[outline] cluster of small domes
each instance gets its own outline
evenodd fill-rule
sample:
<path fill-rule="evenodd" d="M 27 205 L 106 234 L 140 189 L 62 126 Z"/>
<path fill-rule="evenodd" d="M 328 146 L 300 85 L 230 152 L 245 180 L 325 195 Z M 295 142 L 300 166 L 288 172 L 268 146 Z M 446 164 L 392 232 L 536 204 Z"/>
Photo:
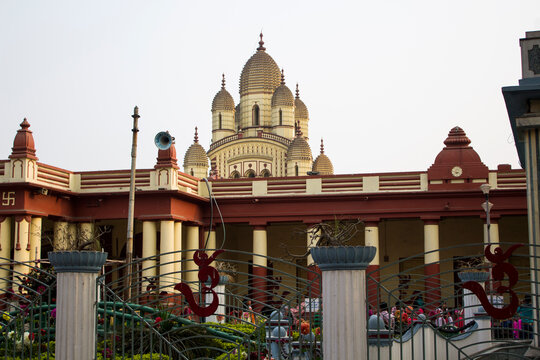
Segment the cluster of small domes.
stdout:
<path fill-rule="evenodd" d="M 298 84 L 296 84 L 296 97 L 286 85 L 283 69 L 280 71 L 276 62 L 266 51 L 261 33 L 261 38 L 257 50 L 248 60 L 243 67 L 240 78 L 240 93 L 241 99 L 253 99 L 244 97 L 248 95 L 255 97 L 255 109 L 257 115 L 247 115 L 243 105 L 235 104 L 234 99 L 225 87 L 225 78 L 223 74 L 222 87 L 212 100 L 213 126 L 213 142 L 236 133 L 242 138 L 247 137 L 243 132 L 246 128 L 244 116 L 254 116 L 259 117 L 259 106 L 267 106 L 260 109 L 268 116 L 269 106 L 272 107 L 272 124 L 278 124 L 275 108 L 279 108 L 279 128 L 277 132 L 277 136 L 283 136 L 291 141 L 286 152 L 286 163 L 297 162 L 301 168 L 301 175 L 305 175 L 306 167 L 322 175 L 333 174 L 333 167 L 331 161 L 324 153 L 324 148 L 321 144 L 321 153 L 314 162 L 307 135 L 309 116 L 308 109 L 299 96 Z M 184 170 L 189 172 L 191 168 L 198 168 L 201 172 L 203 167 L 208 169 L 208 156 L 204 149 L 198 142 L 197 131 L 194 142 L 186 152 L 184 160 Z M 262 105 L 257 106 L 257 97 L 264 99 Z M 304 128 L 305 134 L 300 130 L 300 126 Z M 295 133 L 291 132 L 294 123 Z"/>

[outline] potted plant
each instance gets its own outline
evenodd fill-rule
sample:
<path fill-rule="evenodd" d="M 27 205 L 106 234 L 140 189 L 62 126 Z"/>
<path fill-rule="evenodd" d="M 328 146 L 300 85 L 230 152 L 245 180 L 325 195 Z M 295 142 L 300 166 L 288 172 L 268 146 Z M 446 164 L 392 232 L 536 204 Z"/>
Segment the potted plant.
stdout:
<path fill-rule="evenodd" d="M 69 231 L 65 227 L 57 234 L 58 238 L 52 241 L 54 251 L 48 253 L 49 260 L 57 272 L 69 272 L 73 271 L 82 272 L 99 272 L 107 257 L 107 253 L 100 251 L 100 238 L 105 232 L 111 231 L 106 228 L 97 233 L 93 231 L 85 229 L 79 229 L 74 232 Z"/>
<path fill-rule="evenodd" d="M 480 256 L 469 257 L 458 261 L 459 270 L 457 274 L 459 278 L 462 282 L 472 281 L 479 282 L 485 282 L 489 278 L 489 274 L 490 264 L 484 261 L 483 257 L 479 255 Z"/>
<path fill-rule="evenodd" d="M 310 254 L 321 270 L 326 270 L 365 269 L 376 254 L 376 248 L 372 246 L 352 246 L 348 245 L 359 231 L 358 227 L 364 223 L 360 220 L 346 221 L 336 219 L 331 223 L 319 223 L 310 228 L 308 231 L 315 246 L 310 248 Z"/>

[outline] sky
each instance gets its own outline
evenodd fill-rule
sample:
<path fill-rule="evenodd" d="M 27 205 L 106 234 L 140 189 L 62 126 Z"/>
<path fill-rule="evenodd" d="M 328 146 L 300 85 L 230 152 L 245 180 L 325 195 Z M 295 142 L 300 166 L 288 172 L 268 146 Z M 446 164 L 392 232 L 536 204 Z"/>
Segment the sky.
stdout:
<path fill-rule="evenodd" d="M 198 126 L 200 143 L 208 150 L 211 137 L 211 101 L 220 88 L 221 74 L 225 73 L 228 89 L 237 104 L 239 77 L 245 62 L 255 53 L 262 29 L 267 51 L 285 72 L 287 84 L 293 91 L 297 82 L 310 115 L 310 145 L 315 158 L 319 153 L 320 138 L 324 138 L 325 152 L 333 162 L 335 173 L 364 173 L 426 170 L 444 146 L 443 142 L 452 127 L 459 126 L 466 132 L 484 163 L 492 170 L 502 163 L 520 167 L 501 90 L 503 86 L 517 85 L 521 72 L 519 40 L 528 31 L 540 30 L 540 1 L 536 0 L 314 1 L 262 1 L 98 0 L 88 1 L 58 0 L 41 1 L 0 0 L 0 159 L 7 159 L 20 123 L 26 117 L 31 125 L 40 162 L 74 171 L 124 169 L 130 168 L 132 114 L 135 105 L 140 109 L 137 168 L 151 168 L 156 164 L 157 150 L 152 141 L 157 132 L 167 130 L 175 137 L 179 165 L 193 140 L 194 128 Z"/>

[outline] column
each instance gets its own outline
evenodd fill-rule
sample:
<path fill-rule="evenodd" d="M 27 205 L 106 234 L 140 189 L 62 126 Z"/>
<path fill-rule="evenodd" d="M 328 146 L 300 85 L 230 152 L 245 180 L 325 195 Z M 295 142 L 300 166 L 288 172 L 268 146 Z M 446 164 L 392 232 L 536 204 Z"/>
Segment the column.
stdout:
<path fill-rule="evenodd" d="M 160 223 L 160 255 L 159 260 L 160 264 L 159 268 L 160 278 L 160 292 L 163 291 L 172 292 L 175 283 L 174 272 L 174 263 L 175 227 L 173 220 L 162 220 Z"/>
<path fill-rule="evenodd" d="M 196 250 L 199 249 L 199 226 L 195 225 L 187 225 L 186 228 L 186 246 L 188 250 L 186 253 L 185 280 L 191 287 L 194 291 L 198 291 L 198 267 L 193 260 L 193 257 Z"/>
<path fill-rule="evenodd" d="M 368 304 L 376 308 L 379 302 L 378 285 L 377 285 L 380 280 L 380 275 L 379 271 L 380 263 L 379 254 L 380 256 L 379 245 L 379 234 L 378 221 L 365 221 L 365 246 L 372 246 L 376 248 L 376 252 L 375 256 L 367 268 L 366 274 L 370 274 L 367 280 L 368 298 Z"/>
<path fill-rule="evenodd" d="M 53 246 L 55 251 L 67 250 L 69 245 L 68 236 L 68 222 L 61 220 L 54 222 L 54 233 Z"/>
<path fill-rule="evenodd" d="M 366 279 L 365 270 L 375 254 L 374 248 L 369 247 L 353 246 L 346 248 L 346 254 L 340 249 L 332 247 L 318 247 L 313 249 L 312 253 L 314 260 L 322 270 L 323 280 L 323 329 L 324 333 L 323 350 L 324 359 L 355 360 L 368 358 L 367 332 Z"/>
<path fill-rule="evenodd" d="M 79 238 L 78 240 L 80 245 L 91 243 L 86 249 L 98 251 L 101 251 L 100 245 L 95 236 L 94 229 L 94 224 L 89 222 L 78 223 L 78 229 L 77 233 Z"/>
<path fill-rule="evenodd" d="M 97 276 L 107 257 L 107 253 L 97 252 L 71 252 L 69 253 L 51 253 L 49 259 L 57 272 L 56 340 L 56 347 L 55 358 L 59 360 L 70 360 L 75 359 L 90 360 L 95 358 L 95 345 L 96 333 L 95 329 L 96 313 L 96 282 Z"/>
<path fill-rule="evenodd" d="M 182 221 L 176 221 L 174 227 L 174 248 L 175 252 L 174 257 L 175 262 L 174 265 L 175 279 L 176 283 L 182 282 L 182 275 L 181 277 L 182 267 Z"/>
<path fill-rule="evenodd" d="M 41 246 L 42 224 L 42 217 L 32 217 L 30 227 L 30 252 L 29 256 L 30 260 L 31 261 L 35 262 L 31 265 L 38 267 L 40 266 L 39 260 L 41 259 Z"/>
<path fill-rule="evenodd" d="M 10 287 L 10 267 L 8 263 L 10 261 L 11 245 L 11 217 L 6 217 L 0 216 L 0 262 L 8 265 L 0 266 L 0 289 L 5 290 Z"/>
<path fill-rule="evenodd" d="M 439 307 L 441 299 L 440 278 L 440 269 L 439 236 L 439 220 L 424 220 L 424 252 L 426 253 L 424 257 L 425 264 L 424 269 L 425 277 L 425 297 L 426 307 L 429 309 Z"/>
<path fill-rule="evenodd" d="M 253 262 L 252 273 L 253 279 L 252 283 L 253 289 L 253 309 L 258 312 L 262 311 L 263 307 L 266 302 L 267 293 L 266 292 L 267 283 L 266 279 L 267 273 L 267 233 L 265 225 L 257 225 L 253 227 Z"/>
<path fill-rule="evenodd" d="M 215 229 L 213 226 L 211 232 L 207 227 L 204 232 L 204 239 L 203 239 L 205 246 L 206 249 L 216 249 L 216 234 Z M 209 257 L 214 252 L 212 251 L 208 252 Z"/>
<path fill-rule="evenodd" d="M 145 259 L 142 263 L 142 278 L 148 278 L 146 279 L 154 278 L 157 274 L 156 264 L 157 244 L 157 226 L 156 222 L 152 221 L 143 221 L 143 239 L 142 243 L 143 247 L 142 252 L 142 257 Z M 147 291 L 147 288 L 150 284 L 148 280 L 142 282 L 142 291 L 143 293 Z"/>
<path fill-rule="evenodd" d="M 321 295 L 321 286 L 322 278 L 321 271 L 318 266 L 314 263 L 313 258 L 310 253 L 307 257 L 307 266 L 309 270 L 307 274 L 307 278 L 311 286 L 311 294 L 306 294 L 312 298 L 319 298 Z M 317 239 L 320 234 L 320 231 L 316 231 L 312 227 L 316 224 L 307 224 L 307 250 L 311 250 L 316 244 Z"/>
<path fill-rule="evenodd" d="M 13 258 L 16 263 L 13 267 L 13 276 L 15 281 L 16 276 L 24 277 L 31 270 L 29 269 L 30 263 L 30 231 L 31 216 L 15 216 L 15 239 L 14 254 Z"/>

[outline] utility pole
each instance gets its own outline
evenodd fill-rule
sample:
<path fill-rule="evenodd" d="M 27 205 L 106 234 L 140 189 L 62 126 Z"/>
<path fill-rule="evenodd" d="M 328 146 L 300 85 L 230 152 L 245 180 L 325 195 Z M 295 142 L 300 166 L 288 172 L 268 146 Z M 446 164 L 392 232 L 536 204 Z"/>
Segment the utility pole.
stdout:
<path fill-rule="evenodd" d="M 136 157 L 137 153 L 137 135 L 139 131 L 138 124 L 139 115 L 137 106 L 135 106 L 133 116 L 132 114 L 133 122 L 133 126 L 132 133 L 133 131 L 131 158 L 132 158 L 131 165 L 130 185 L 129 196 L 127 231 L 126 254 L 126 266 L 127 274 L 126 291 L 127 299 L 131 298 L 132 273 L 133 249 L 133 238 L 134 216 L 135 190 Z"/>

